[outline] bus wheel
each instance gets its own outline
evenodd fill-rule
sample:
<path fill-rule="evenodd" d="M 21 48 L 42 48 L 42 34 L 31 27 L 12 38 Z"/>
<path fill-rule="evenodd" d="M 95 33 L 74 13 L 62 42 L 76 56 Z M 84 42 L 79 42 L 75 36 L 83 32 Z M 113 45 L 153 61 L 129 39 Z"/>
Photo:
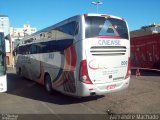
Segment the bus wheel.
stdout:
<path fill-rule="evenodd" d="M 51 79 L 49 75 L 46 75 L 45 78 L 45 88 L 47 92 L 51 94 L 53 91 L 52 86 Z"/>
<path fill-rule="evenodd" d="M 21 68 L 19 68 L 17 73 L 19 77 L 20 76 L 21 78 L 22 74 Z"/>

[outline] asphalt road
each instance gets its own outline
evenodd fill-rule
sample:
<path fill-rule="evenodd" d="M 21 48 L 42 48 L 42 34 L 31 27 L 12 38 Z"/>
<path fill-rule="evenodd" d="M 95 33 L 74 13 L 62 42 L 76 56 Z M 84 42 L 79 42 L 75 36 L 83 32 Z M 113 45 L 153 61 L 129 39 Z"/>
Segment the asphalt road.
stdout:
<path fill-rule="evenodd" d="M 109 117 L 106 111 L 110 110 L 112 114 L 160 114 L 160 72 L 150 71 L 141 71 L 141 76 L 137 78 L 133 75 L 131 76 L 131 80 L 129 88 L 125 90 L 115 93 L 108 94 L 104 96 L 95 97 L 79 98 L 75 98 L 71 97 L 55 92 L 51 95 L 47 93 L 44 89 L 44 87 L 32 81 L 22 78 L 18 77 L 13 69 L 8 69 L 7 75 L 8 81 L 8 91 L 5 93 L 0 93 L 0 112 L 1 114 L 0 119 L 4 119 L 8 115 L 13 115 L 11 117 L 16 117 L 17 113 L 19 119 L 31 119 L 29 118 L 38 119 L 46 119 L 44 120 L 55 118 L 58 120 L 66 119 L 67 118 L 71 120 L 74 119 L 85 119 L 82 117 L 88 118 L 93 120 L 100 119 L 98 120 L 104 119 L 108 119 L 105 117 Z M 132 72 L 133 74 L 136 72 Z"/>

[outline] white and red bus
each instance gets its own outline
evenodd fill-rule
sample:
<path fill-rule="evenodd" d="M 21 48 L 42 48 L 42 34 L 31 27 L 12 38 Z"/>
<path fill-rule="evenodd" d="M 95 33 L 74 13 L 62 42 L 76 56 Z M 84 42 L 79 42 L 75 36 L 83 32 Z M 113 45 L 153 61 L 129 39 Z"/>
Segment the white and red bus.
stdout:
<path fill-rule="evenodd" d="M 102 14 L 85 14 L 72 17 L 52 26 L 46 28 L 22 40 L 16 49 L 16 69 L 18 74 L 25 77 L 35 81 L 45 86 L 46 90 L 50 93 L 53 89 L 68 95 L 80 97 L 89 96 L 100 95 L 104 95 L 108 93 L 115 92 L 122 90 L 128 87 L 129 84 L 131 71 L 130 70 L 130 38 L 126 21 L 122 18 L 110 15 Z"/>
<path fill-rule="evenodd" d="M 7 90 L 7 85 L 6 70 L 6 58 L 5 60 L 6 55 L 5 48 L 5 44 L 4 33 L 2 32 L 0 32 L 0 92 L 6 92 Z"/>

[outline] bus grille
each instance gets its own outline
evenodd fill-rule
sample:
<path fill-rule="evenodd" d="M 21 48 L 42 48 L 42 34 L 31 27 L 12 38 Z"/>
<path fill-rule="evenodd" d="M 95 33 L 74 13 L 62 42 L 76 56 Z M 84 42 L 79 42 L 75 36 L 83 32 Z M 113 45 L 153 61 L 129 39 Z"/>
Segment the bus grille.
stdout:
<path fill-rule="evenodd" d="M 90 48 L 90 51 L 93 56 L 114 56 L 125 55 L 126 51 L 126 47 L 124 46 L 94 46 Z"/>

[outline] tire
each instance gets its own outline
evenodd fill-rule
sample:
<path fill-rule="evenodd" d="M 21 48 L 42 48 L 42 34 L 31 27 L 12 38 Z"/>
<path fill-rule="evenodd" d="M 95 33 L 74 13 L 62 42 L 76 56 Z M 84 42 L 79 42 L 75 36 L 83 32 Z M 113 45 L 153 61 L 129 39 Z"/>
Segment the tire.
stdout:
<path fill-rule="evenodd" d="M 51 79 L 49 75 L 46 75 L 45 78 L 45 89 L 50 95 L 53 91 L 52 86 Z"/>
<path fill-rule="evenodd" d="M 17 72 L 17 75 L 20 77 L 22 77 L 22 72 L 20 67 Z"/>

